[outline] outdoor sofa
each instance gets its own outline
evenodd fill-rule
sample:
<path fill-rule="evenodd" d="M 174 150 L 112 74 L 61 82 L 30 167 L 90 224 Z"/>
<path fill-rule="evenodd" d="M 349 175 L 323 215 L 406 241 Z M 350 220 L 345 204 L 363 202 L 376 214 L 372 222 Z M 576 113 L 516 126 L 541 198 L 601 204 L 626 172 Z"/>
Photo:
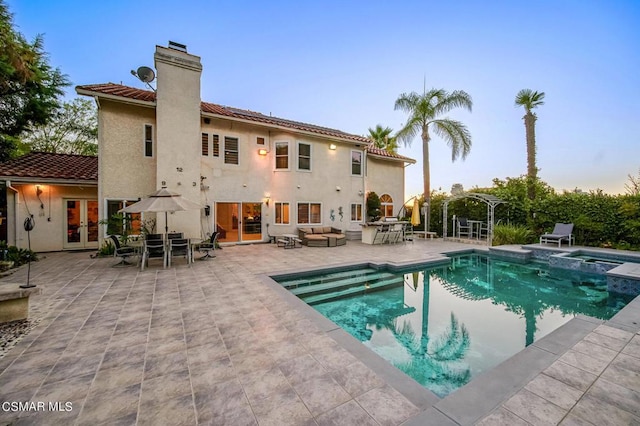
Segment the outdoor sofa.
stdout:
<path fill-rule="evenodd" d="M 302 240 L 302 244 L 311 247 L 326 247 L 341 246 L 346 244 L 346 235 L 339 229 L 328 226 L 320 227 L 298 228 L 299 239 Z"/>

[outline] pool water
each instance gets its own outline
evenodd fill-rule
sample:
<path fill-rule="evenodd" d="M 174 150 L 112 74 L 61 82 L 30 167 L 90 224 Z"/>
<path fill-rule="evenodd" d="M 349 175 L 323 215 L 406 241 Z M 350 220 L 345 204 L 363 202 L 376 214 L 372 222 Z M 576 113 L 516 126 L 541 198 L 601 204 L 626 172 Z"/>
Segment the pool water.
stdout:
<path fill-rule="evenodd" d="M 493 367 L 562 325 L 578 314 L 582 314 L 608 320 L 634 297 L 607 293 L 605 277 L 551 269 L 545 263 L 516 264 L 475 254 L 451 258 L 451 265 L 428 268 L 421 267 L 398 272 L 368 268 L 334 272 L 277 281 L 392 364 L 441 397 L 447 395 L 467 383 L 476 375 Z"/>

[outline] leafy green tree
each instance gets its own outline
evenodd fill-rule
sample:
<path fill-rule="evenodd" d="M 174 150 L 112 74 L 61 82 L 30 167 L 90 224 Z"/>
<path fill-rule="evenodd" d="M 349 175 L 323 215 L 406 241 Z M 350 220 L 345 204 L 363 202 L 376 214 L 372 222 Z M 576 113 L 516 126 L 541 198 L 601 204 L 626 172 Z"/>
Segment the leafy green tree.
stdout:
<path fill-rule="evenodd" d="M 70 102 L 64 102 L 60 108 L 55 111 L 49 123 L 37 126 L 27 132 L 22 140 L 31 150 L 45 152 L 87 155 L 97 155 L 97 112 L 93 101 L 77 98 Z"/>
<path fill-rule="evenodd" d="M 381 202 L 379 197 L 376 192 L 372 191 L 367 194 L 366 204 L 367 214 L 367 219 L 374 221 L 379 220 L 382 214 L 381 207 Z"/>
<path fill-rule="evenodd" d="M 37 36 L 32 43 L 27 42 L 23 36 L 14 29 L 12 16 L 3 0 L 0 0 L 0 161 L 5 161 L 15 154 L 18 136 L 30 127 L 46 123 L 55 110 L 59 107 L 58 97 L 63 95 L 63 88 L 69 85 L 67 78 L 58 69 L 54 69 L 49 65 L 47 56 L 43 49 L 43 39 L 41 35 Z"/>
<path fill-rule="evenodd" d="M 515 100 L 515 107 L 525 107 L 525 114 L 523 117 L 526 134 L 527 158 L 527 176 L 529 181 L 528 190 L 528 196 L 532 201 L 535 197 L 535 181 L 537 177 L 536 154 L 535 125 L 538 116 L 531 111 L 544 103 L 545 92 L 532 91 L 531 89 L 522 89 L 517 94 Z"/>
<path fill-rule="evenodd" d="M 461 90 L 454 91 L 450 93 L 443 89 L 432 89 L 420 95 L 414 92 L 407 94 L 403 92 L 395 102 L 395 110 L 405 111 L 409 116 L 404 126 L 397 134 L 398 139 L 406 145 L 410 144 L 416 136 L 420 135 L 422 140 L 423 162 L 423 178 L 425 202 L 430 206 L 431 192 L 429 152 L 429 144 L 431 137 L 429 131 L 430 127 L 435 134 L 445 140 L 452 150 L 452 162 L 459 157 L 466 158 L 471 149 L 471 135 L 467 128 L 462 122 L 445 117 L 439 117 L 455 108 L 461 107 L 472 111 L 472 100 L 469 94 Z M 429 230 L 430 214 L 425 224 Z"/>
<path fill-rule="evenodd" d="M 370 128 L 368 130 L 370 134 L 366 136 L 373 141 L 374 147 L 384 149 L 389 152 L 396 152 L 398 147 L 397 138 L 391 135 L 393 131 L 390 127 L 383 127 L 378 123 L 374 129 Z"/>

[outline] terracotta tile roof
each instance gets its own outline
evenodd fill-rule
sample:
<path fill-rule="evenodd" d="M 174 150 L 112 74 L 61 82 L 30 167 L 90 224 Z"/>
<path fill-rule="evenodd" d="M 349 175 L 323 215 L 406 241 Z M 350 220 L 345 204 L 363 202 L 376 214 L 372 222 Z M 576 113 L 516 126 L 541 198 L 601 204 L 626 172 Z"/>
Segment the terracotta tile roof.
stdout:
<path fill-rule="evenodd" d="M 390 158 L 407 162 L 408 162 L 413 164 L 417 162 L 414 159 L 400 155 L 394 152 L 393 153 L 389 152 L 384 149 L 377 148 L 372 145 L 368 145 L 366 149 L 369 154 L 380 157 Z"/>
<path fill-rule="evenodd" d="M 300 122 L 265 115 L 257 112 L 219 105 L 202 101 L 201 106 L 202 112 L 221 116 L 250 121 L 302 131 L 352 141 L 358 143 L 368 144 L 372 141 L 365 137 L 344 132 L 338 130 Z M 77 86 L 76 90 L 79 94 L 88 95 L 107 95 L 151 102 L 155 102 L 155 93 L 152 91 L 148 91 L 110 83 L 93 85 Z M 397 159 L 404 159 L 407 157 L 388 155 L 380 155 L 384 157 L 391 157 Z"/>
<path fill-rule="evenodd" d="M 0 164 L 0 176 L 7 179 L 26 178 L 30 178 L 56 180 L 87 181 L 87 183 L 97 183 L 98 179 L 98 158 L 94 156 L 90 156 L 36 152 L 32 152 L 23 156 Z"/>
<path fill-rule="evenodd" d="M 84 90 L 90 92 L 102 93 L 102 94 L 149 102 L 155 102 L 155 92 L 130 87 L 111 83 L 106 84 L 97 84 L 93 85 L 77 86 L 75 90 Z"/>

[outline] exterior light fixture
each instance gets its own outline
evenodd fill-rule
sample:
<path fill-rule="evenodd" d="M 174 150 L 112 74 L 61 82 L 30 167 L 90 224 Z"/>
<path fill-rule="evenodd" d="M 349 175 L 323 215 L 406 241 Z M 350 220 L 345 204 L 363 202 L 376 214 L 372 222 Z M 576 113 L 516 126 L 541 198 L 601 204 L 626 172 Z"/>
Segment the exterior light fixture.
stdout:
<path fill-rule="evenodd" d="M 329 145 L 329 149 L 332 150 L 336 150 L 337 146 L 336 145 L 332 143 L 332 144 Z"/>
<path fill-rule="evenodd" d="M 261 156 L 263 156 L 267 155 L 267 150 L 262 148 L 258 150 L 258 154 Z"/>

